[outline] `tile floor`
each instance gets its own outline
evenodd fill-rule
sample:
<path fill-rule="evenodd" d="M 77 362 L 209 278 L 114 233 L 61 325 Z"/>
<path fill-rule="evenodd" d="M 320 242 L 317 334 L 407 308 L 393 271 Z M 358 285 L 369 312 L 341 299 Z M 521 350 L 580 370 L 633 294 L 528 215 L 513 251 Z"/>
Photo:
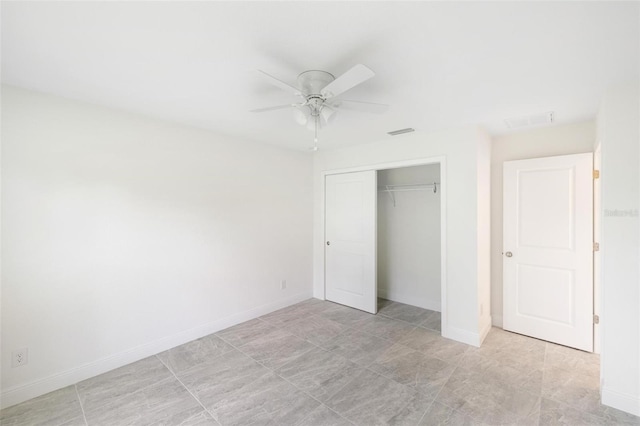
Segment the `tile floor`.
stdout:
<path fill-rule="evenodd" d="M 599 404 L 598 384 L 599 357 L 493 328 L 480 349 L 442 338 L 439 333 L 439 313 L 380 299 L 379 314 L 375 316 L 332 303 L 311 299 L 239 325 L 7 409 L 0 412 L 0 424 L 5 425 L 290 425 L 481 425 L 556 425 L 640 424 L 640 419 Z"/>

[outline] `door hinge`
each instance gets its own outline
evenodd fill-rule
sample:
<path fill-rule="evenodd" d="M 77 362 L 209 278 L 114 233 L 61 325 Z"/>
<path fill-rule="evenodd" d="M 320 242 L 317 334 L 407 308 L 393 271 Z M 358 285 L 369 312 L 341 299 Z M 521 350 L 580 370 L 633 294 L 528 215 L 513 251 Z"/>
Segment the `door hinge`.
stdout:
<path fill-rule="evenodd" d="M 598 170 L 593 170 L 593 179 L 599 179 L 600 175 L 600 171 Z"/>
<path fill-rule="evenodd" d="M 595 324 L 599 324 L 599 315 L 594 315 L 593 318 L 593 323 Z"/>
<path fill-rule="evenodd" d="M 600 250 L 600 247 L 598 242 L 594 242 L 593 245 L 593 251 L 595 252 Z"/>

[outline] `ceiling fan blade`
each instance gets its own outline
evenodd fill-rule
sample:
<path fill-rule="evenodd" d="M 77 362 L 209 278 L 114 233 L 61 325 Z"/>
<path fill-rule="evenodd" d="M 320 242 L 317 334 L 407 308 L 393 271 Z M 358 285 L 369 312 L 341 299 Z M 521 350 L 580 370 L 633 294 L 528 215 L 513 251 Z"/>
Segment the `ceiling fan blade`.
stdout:
<path fill-rule="evenodd" d="M 355 110 L 372 113 L 380 114 L 386 112 L 390 106 L 386 104 L 377 103 L 361 101 L 338 99 L 340 100 L 335 100 L 334 104 L 337 108 L 342 109 Z"/>
<path fill-rule="evenodd" d="M 250 112 L 263 112 L 276 110 L 289 108 L 294 107 L 295 107 L 299 104 L 288 104 L 284 105 L 281 105 L 269 107 L 261 108 L 250 110 Z"/>
<path fill-rule="evenodd" d="M 271 75 L 261 70 L 256 70 L 262 74 L 266 81 L 275 86 L 281 89 L 294 94 L 295 95 L 301 95 L 300 89 L 297 88 Z"/>
<path fill-rule="evenodd" d="M 372 70 L 359 63 L 333 81 L 321 90 L 321 94 L 326 98 L 330 98 L 338 96 L 343 93 L 360 84 L 374 76 L 375 74 Z"/>

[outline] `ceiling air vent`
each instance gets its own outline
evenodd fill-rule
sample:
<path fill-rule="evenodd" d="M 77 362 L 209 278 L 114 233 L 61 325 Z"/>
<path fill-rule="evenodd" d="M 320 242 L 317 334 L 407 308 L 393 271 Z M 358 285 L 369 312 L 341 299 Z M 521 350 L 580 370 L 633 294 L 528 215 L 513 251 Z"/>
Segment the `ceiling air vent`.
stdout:
<path fill-rule="evenodd" d="M 513 129 L 546 125 L 553 123 L 553 112 L 544 112 L 546 113 L 537 114 L 526 116 L 514 118 L 506 119 L 504 120 L 508 128 Z"/>
<path fill-rule="evenodd" d="M 405 129 L 401 129 L 388 132 L 389 135 L 394 136 L 406 133 L 414 132 L 416 130 L 412 128 L 403 128 Z"/>

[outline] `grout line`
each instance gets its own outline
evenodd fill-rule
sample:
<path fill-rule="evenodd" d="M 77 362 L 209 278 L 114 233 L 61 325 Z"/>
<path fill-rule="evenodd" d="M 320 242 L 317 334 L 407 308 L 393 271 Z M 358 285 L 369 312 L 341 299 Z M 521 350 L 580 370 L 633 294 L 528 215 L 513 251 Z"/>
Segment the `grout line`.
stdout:
<path fill-rule="evenodd" d="M 264 367 L 271 371 L 280 378 L 288 383 L 296 389 L 316 401 L 321 405 L 325 407 L 332 412 L 349 423 L 354 424 L 353 422 L 341 415 L 326 404 L 306 391 L 301 389 L 286 378 L 277 373 L 275 369 L 270 368 L 241 350 L 241 347 L 237 347 L 229 342 L 226 342 L 235 349 Z M 349 360 L 341 355 L 338 354 L 308 340 L 294 334 L 290 333 L 294 336 L 301 339 L 319 349 L 323 351 L 345 359 L 353 364 L 358 368 L 364 371 L 366 368 Z M 282 368 L 303 356 L 314 349 L 310 349 L 279 367 L 278 369 Z M 336 339 L 352 327 L 339 323 L 338 323 L 346 328 L 328 341 Z M 266 320 L 261 320 L 280 330 L 286 331 L 282 324 L 278 325 L 271 323 Z M 327 398 L 327 401 L 353 381 L 351 380 Z M 311 313 L 310 316 L 317 316 L 326 319 L 330 319 L 322 316 L 320 311 L 319 313 Z M 308 417 L 306 415 L 301 421 Z"/>
<path fill-rule="evenodd" d="M 97 408 L 105 407 L 119 402 L 127 397 L 131 395 L 137 394 L 149 388 L 157 385 L 166 381 L 170 380 L 170 376 L 165 379 L 159 380 L 158 382 L 152 383 L 135 390 L 129 392 L 123 395 L 119 395 L 112 400 L 107 402 L 101 401 L 97 406 Z M 138 360 L 120 367 L 75 383 L 73 385 L 80 404 L 85 422 L 88 426 L 88 423 L 83 405 L 80 399 L 79 392 L 77 388 L 77 384 L 86 381 L 91 380 L 109 373 L 112 371 L 122 368 L 128 367 L 143 360 Z M 156 354 L 142 359 L 144 360 L 150 358 L 155 357 L 159 359 Z M 161 364 L 166 367 L 162 361 L 160 360 Z M 172 371 L 167 368 L 170 373 Z"/>
<path fill-rule="evenodd" d="M 357 375 L 342 386 L 330 395 L 327 397 L 327 401 L 334 397 L 336 395 L 340 392 L 350 384 L 361 374 L 360 370 Z M 363 367 L 359 365 L 352 362 L 358 369 L 363 371 L 368 369 L 365 367 Z M 345 358 L 340 355 L 336 354 L 335 355 L 339 356 L 343 358 Z M 330 410 L 336 412 L 333 410 L 327 406 Z M 336 414 L 338 414 L 337 411 Z"/>
<path fill-rule="evenodd" d="M 438 391 L 429 405 L 429 407 L 427 408 L 418 422 L 419 425 L 420 423 L 426 415 L 431 409 L 436 400 L 442 391 L 453 375 L 453 374 L 459 367 L 456 366 L 451 372 L 447 378 L 447 380 L 446 380 Z"/>
<path fill-rule="evenodd" d="M 299 391 L 318 402 L 329 410 L 350 423 L 353 423 L 342 416 L 327 405 L 292 383 L 287 379 L 276 372 L 276 369 L 268 367 L 261 362 L 255 359 L 237 347 L 226 342 L 232 347 L 273 373 L 283 380 L 290 384 Z M 359 324 L 357 323 L 350 325 L 339 323 L 345 329 L 331 339 L 327 340 L 327 343 L 338 338 L 346 332 L 350 330 L 354 330 L 365 334 L 374 337 L 393 343 L 391 347 L 397 344 L 401 345 L 400 340 L 392 341 L 375 335 L 358 328 Z M 434 397 L 420 419 L 422 421 L 433 405 L 456 370 L 461 369 L 460 364 L 464 355 L 459 360 L 455 365 L 450 375 Z M 415 328 L 402 337 L 403 338 L 417 328 L 437 333 L 441 336 L 441 331 L 430 329 L 422 326 L 384 315 L 379 313 L 380 317 L 386 318 L 413 326 Z M 404 385 L 385 375 L 370 369 L 372 363 L 366 366 L 355 364 L 359 369 L 365 370 L 378 375 L 401 385 L 411 388 L 411 386 Z M 309 341 L 303 337 L 290 332 L 289 333 L 324 351 L 346 359 L 345 357 L 320 345 Z M 258 319 L 272 326 L 277 329 L 288 332 L 285 328 L 286 324 L 274 324 L 259 317 Z M 328 397 L 327 401 L 340 392 L 354 380 L 353 378 L 343 386 Z M 543 365 L 543 375 L 547 362 L 547 352 L 550 344 L 546 344 Z M 331 320 L 325 316 L 323 311 L 308 314 L 309 316 L 320 317 Z M 305 355 L 309 351 L 306 351 L 277 369 L 283 367 Z M 569 408 L 576 409 L 568 403 L 549 398 Z M 591 413 L 586 413 L 591 418 L 603 419 L 600 417 Z M 439 403 L 457 412 L 455 408 L 448 406 L 440 401 Z M 540 388 L 540 397 L 542 400 L 542 385 Z M 541 404 L 538 414 L 540 419 L 541 411 Z M 310 413 L 301 420 L 302 421 L 309 417 Z M 469 349 L 468 347 L 465 354 Z M 469 416 L 471 418 L 476 418 Z"/>
<path fill-rule="evenodd" d="M 352 422 L 348 419 L 342 416 L 333 410 L 328 406 L 320 401 L 320 406 L 316 407 L 315 409 L 308 413 L 308 415 L 302 418 L 299 422 L 295 423 L 295 425 L 293 426 L 299 425 L 312 415 L 311 414 L 319 407 L 322 406 L 324 407 L 335 414 L 342 419 L 351 424 L 355 426 L 355 423 Z M 298 389 L 299 390 L 300 389 L 296 387 L 296 389 Z M 287 379 L 282 378 L 285 380 Z"/>
<path fill-rule="evenodd" d="M 301 389 L 286 378 L 274 371 L 273 372 L 280 378 L 284 380 L 292 386 L 297 390 L 305 394 L 316 401 L 320 403 L 320 405 L 325 406 L 329 410 L 336 414 L 336 415 L 352 424 L 355 424 L 341 415 L 326 404 L 317 398 L 305 391 L 305 390 Z M 327 399 L 327 401 L 345 387 L 349 384 L 355 379 L 349 381 L 342 387 L 337 391 L 332 394 Z"/>
<path fill-rule="evenodd" d="M 418 328 L 424 329 L 429 331 L 439 333 L 441 337 L 441 333 L 436 330 L 431 330 L 409 322 L 394 318 L 379 313 L 377 314 L 387 319 L 388 319 L 412 326 L 413 328 L 396 340 L 392 340 L 377 336 L 369 332 L 356 328 L 360 322 L 365 322 L 363 321 L 358 321 L 352 325 L 348 325 L 342 324 L 346 329 L 340 333 L 330 340 L 336 339 L 338 337 L 348 330 L 354 330 L 379 339 L 383 340 L 387 342 L 392 343 L 392 345 L 384 351 L 370 363 L 365 366 L 355 363 L 354 364 L 359 368 L 380 376 L 386 379 L 398 384 L 409 388 L 419 393 L 416 389 L 410 386 L 401 383 L 392 378 L 373 370 L 370 368 L 373 363 L 394 346 L 397 345 L 405 346 L 400 343 L 400 341 L 407 336 L 412 332 Z M 330 395 L 328 399 L 332 397 L 337 394 L 349 384 L 354 380 L 352 380 Z M 332 351 L 326 349 L 317 345 L 321 349 L 328 352 L 332 353 L 343 358 L 348 359 Z M 313 315 L 321 316 L 322 312 Z M 416 350 L 412 348 L 408 347 L 406 348 L 410 349 L 416 351 Z M 404 406 L 405 407 L 409 405 L 410 401 Z M 418 352 L 422 353 L 421 351 L 417 351 Z M 289 362 L 296 361 L 293 360 Z M 457 365 L 452 365 L 455 367 Z M 312 344 L 312 342 L 308 342 Z"/>
<path fill-rule="evenodd" d="M 457 366 L 456 366 L 447 379 L 447 380 L 440 389 L 434 398 L 429 408 L 425 413 L 428 412 L 436 401 L 440 394 L 451 378 L 456 371 L 457 370 L 462 369 L 461 367 Z M 438 403 L 444 405 L 444 406 L 449 408 L 454 412 L 459 411 L 458 409 L 450 406 L 445 403 L 438 401 Z M 470 418 L 474 420 L 481 421 L 481 420 L 475 417 L 468 414 L 463 413 L 465 416 Z"/>
<path fill-rule="evenodd" d="M 156 354 L 155 356 L 171 373 L 174 377 L 184 388 L 196 401 L 214 420 L 215 421 L 219 424 L 217 417 L 213 415 L 191 391 L 177 376 L 173 370 L 166 364 Z"/>
<path fill-rule="evenodd" d="M 390 342 L 394 344 L 402 340 L 408 335 L 414 331 L 417 327 L 413 325 L 412 324 L 413 328 L 407 332 L 403 334 L 396 340 L 389 339 L 384 337 L 377 336 L 374 334 L 370 332 L 368 332 L 364 330 L 356 330 L 361 332 L 377 338 L 380 339 Z M 410 323 L 405 323 L 408 324 Z"/>
<path fill-rule="evenodd" d="M 379 356 L 370 364 L 366 367 L 363 367 L 367 370 L 382 377 L 400 385 L 407 387 L 413 390 L 417 393 L 423 395 L 422 393 L 413 386 L 404 384 L 399 382 L 395 379 L 386 375 L 386 374 L 373 370 L 370 368 L 380 357 L 394 346 L 399 345 L 407 348 L 415 352 L 428 356 L 422 352 L 404 345 L 398 342 L 396 342 L 393 346 L 388 349 Z M 430 409 L 442 390 L 453 374 L 453 373 L 459 366 L 451 364 L 443 360 L 439 360 L 454 367 L 453 369 L 430 403 L 418 422 L 419 423 Z M 410 401 L 402 408 L 405 408 L 409 405 L 411 401 Z"/>
<path fill-rule="evenodd" d="M 545 381 L 545 376 L 547 368 L 547 356 L 549 348 L 549 344 L 547 341 L 545 344 L 545 350 L 543 358 L 542 374 L 540 386 L 540 410 L 542 407 L 543 389 Z"/>
<path fill-rule="evenodd" d="M 254 358 L 229 342 L 225 342 L 227 343 L 239 352 L 243 354 L 251 359 L 255 362 L 264 367 L 274 374 L 294 387 L 297 391 L 301 392 L 319 403 L 340 417 L 353 424 L 354 423 L 345 418 L 318 399 L 304 390 L 292 383 L 287 379 L 276 372 L 276 369 L 267 366 L 260 361 Z M 280 368 L 281 368 L 298 359 L 302 356 L 311 351 L 313 349 L 310 349 L 299 355 L 292 360 L 284 364 Z M 303 339 L 306 342 L 324 351 L 329 352 L 322 348 L 308 341 Z M 297 423 L 299 423 L 309 416 L 306 416 Z M 280 329 L 283 328 L 275 326 Z M 300 337 L 293 335 L 298 338 Z"/>
<path fill-rule="evenodd" d="M 607 420 L 607 417 L 604 415 L 601 416 L 592 412 L 588 412 L 581 408 L 573 404 L 556 398 L 552 396 L 543 396 L 543 392 L 544 381 L 545 375 L 549 374 L 547 367 L 547 358 L 549 349 L 554 343 L 549 342 L 545 342 L 545 350 L 543 366 L 542 373 L 542 381 L 540 389 L 540 415 L 541 417 L 542 403 L 542 399 L 546 399 L 554 402 L 558 404 L 562 407 L 572 409 L 578 411 L 591 417 L 597 420 Z M 598 384 L 598 391 L 600 391 L 600 387 Z"/>
<path fill-rule="evenodd" d="M 286 378 L 277 373 L 275 368 L 272 368 L 248 354 L 241 349 L 245 345 L 237 346 L 226 340 L 223 336 L 217 334 L 217 337 L 239 352 L 251 359 L 271 372 L 281 379 L 285 381 L 298 391 L 304 394 L 348 422 L 354 424 L 350 420 L 341 415 L 330 407 L 306 391 L 301 389 Z M 336 355 L 349 361 L 348 359 L 332 351 L 326 349 L 318 344 L 311 342 L 303 337 L 295 334 L 285 329 L 286 324 L 275 324 L 266 319 L 259 317 L 257 319 L 279 330 L 286 332 L 299 339 L 300 339 L 321 350 Z M 357 328 L 358 324 L 347 325 L 337 322 L 339 324 L 345 327 L 345 329 L 332 338 L 328 340 L 328 342 L 339 337 L 349 330 L 355 330 L 376 338 L 392 343 L 391 347 L 399 343 L 400 339 L 396 341 L 379 337 Z M 365 370 L 378 375 L 399 384 L 399 385 L 407 387 L 419 393 L 417 390 L 394 380 L 370 369 L 370 367 L 373 362 L 365 366 L 354 363 L 353 364 L 363 371 Z M 412 326 L 413 328 L 401 336 L 404 337 L 419 327 L 423 328 L 418 325 L 386 316 L 381 314 L 382 317 Z M 215 417 L 210 413 L 187 387 L 178 378 L 169 367 L 165 365 L 182 385 L 211 416 L 215 419 Z M 300 354 L 293 359 L 277 368 L 279 369 L 295 361 L 314 349 L 310 347 L 310 349 Z M 348 385 L 353 382 L 354 378 L 348 382 L 339 389 L 332 393 L 327 399 L 327 401 L 344 389 Z M 311 313 L 307 316 L 313 316 L 331 320 L 331 319 L 322 315 L 323 311 L 315 313 Z M 423 329 L 434 332 L 438 331 L 424 328 Z M 410 402 L 409 400 L 404 407 L 408 406 Z M 309 416 L 305 416 L 300 422 L 301 422 Z M 261 375 L 256 381 L 262 376 Z"/>
<path fill-rule="evenodd" d="M 77 387 L 77 383 L 73 385 L 76 392 L 76 396 L 77 396 L 82 413 L 85 424 L 86 425 L 88 426 L 88 423 L 83 405 Z"/>
<path fill-rule="evenodd" d="M 398 321 L 402 323 L 407 324 L 413 327 L 412 329 L 403 334 L 402 334 L 400 338 L 396 340 L 392 340 L 384 337 L 377 336 L 367 331 L 357 328 L 360 324 L 364 322 L 364 320 L 361 320 L 351 325 L 340 324 L 348 329 L 344 331 L 338 335 L 344 334 L 343 333 L 348 330 L 352 330 L 369 335 L 370 336 L 389 342 L 394 343 L 394 344 L 398 342 L 415 330 L 417 327 L 416 325 L 402 321 L 396 320 L 393 321 Z M 393 318 L 384 317 L 387 319 L 391 319 Z"/>

